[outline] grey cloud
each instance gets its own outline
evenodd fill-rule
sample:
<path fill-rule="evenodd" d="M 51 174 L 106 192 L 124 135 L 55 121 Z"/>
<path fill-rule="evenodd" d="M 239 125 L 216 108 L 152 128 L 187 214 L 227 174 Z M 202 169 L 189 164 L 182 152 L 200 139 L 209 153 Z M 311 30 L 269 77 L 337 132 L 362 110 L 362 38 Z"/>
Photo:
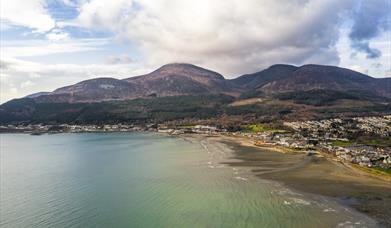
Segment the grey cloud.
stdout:
<path fill-rule="evenodd" d="M 4 70 L 10 67 L 11 63 L 9 62 L 5 62 L 7 61 L 0 60 L 0 68 Z"/>
<path fill-rule="evenodd" d="M 352 47 L 357 50 L 362 52 L 366 53 L 366 57 L 370 59 L 372 59 L 380 57 L 382 53 L 381 52 L 381 51 L 375 48 L 371 48 L 368 41 L 353 41 L 352 43 Z"/>
<path fill-rule="evenodd" d="M 384 65 L 382 63 L 378 62 L 376 63 L 371 64 L 372 67 L 375 68 L 380 68 Z"/>
<path fill-rule="evenodd" d="M 134 62 L 134 61 L 130 56 L 126 55 L 121 55 L 119 56 L 110 56 L 105 60 L 106 64 L 129 64 Z"/>
<path fill-rule="evenodd" d="M 351 46 L 358 51 L 366 53 L 367 58 L 371 59 L 380 57 L 382 53 L 379 49 L 371 48 L 368 41 L 376 37 L 383 31 L 390 30 L 390 19 L 391 1 L 387 0 L 363 0 L 361 1 L 357 1 L 357 5 L 352 14 L 353 16 L 353 25 L 349 36 L 352 42 Z"/>
<path fill-rule="evenodd" d="M 381 51 L 370 47 L 369 41 L 380 34 L 382 30 L 388 29 L 388 23 L 383 19 L 388 7 L 383 7 L 390 0 L 297 0 L 293 1 L 277 0 L 249 0 L 245 2 L 238 0 L 213 1 L 207 0 L 151 0 L 115 1 L 115 5 L 109 8 L 101 7 L 96 7 L 101 0 L 92 0 L 80 7 L 80 14 L 76 21 L 82 26 L 92 29 L 101 29 L 115 32 L 118 39 L 129 41 L 133 46 L 137 47 L 143 61 L 148 68 L 154 68 L 169 62 L 189 62 L 216 70 L 227 76 L 232 77 L 245 72 L 249 72 L 263 68 L 275 63 L 288 63 L 300 65 L 308 63 L 331 64 L 339 64 L 340 58 L 335 46 L 339 39 L 341 26 L 349 15 L 353 22 L 350 38 L 352 42 L 352 47 L 358 51 L 367 53 L 368 58 L 375 58 L 381 55 Z M 114 58 L 107 62 L 115 63 L 121 61 Z"/>
<path fill-rule="evenodd" d="M 184 13 L 182 8 L 176 12 L 175 8 L 165 9 L 166 5 L 162 4 L 157 11 L 152 11 L 147 6 L 125 25 L 127 29 L 123 29 L 120 36 L 137 44 L 153 66 L 157 66 L 172 61 L 187 61 L 217 70 L 230 77 L 243 73 L 261 69 L 275 63 L 283 63 L 300 64 L 309 63 L 338 64 L 339 60 L 335 45 L 339 37 L 339 27 L 341 20 L 340 12 L 346 9 L 348 2 L 344 1 L 292 1 L 288 3 L 284 1 L 250 1 L 244 6 L 235 6 L 236 1 L 230 0 L 223 3 L 216 3 L 209 13 L 201 14 L 198 20 L 190 20 L 192 11 Z"/>

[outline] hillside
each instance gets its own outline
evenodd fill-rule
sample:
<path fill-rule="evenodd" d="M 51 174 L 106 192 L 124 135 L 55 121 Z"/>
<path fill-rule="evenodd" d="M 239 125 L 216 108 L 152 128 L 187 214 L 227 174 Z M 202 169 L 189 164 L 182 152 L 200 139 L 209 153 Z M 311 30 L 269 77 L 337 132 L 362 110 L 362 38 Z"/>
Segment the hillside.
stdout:
<path fill-rule="evenodd" d="M 311 65 L 306 65 L 298 67 L 287 65 L 273 65 L 267 69 L 253 74 L 247 74 L 232 80 L 233 83 L 241 86 L 248 90 L 266 94 L 274 94 L 297 91 L 324 90 L 331 90 L 347 92 L 350 91 L 360 91 L 386 97 L 391 97 L 391 79 L 377 79 L 351 70 L 333 66 Z"/>
<path fill-rule="evenodd" d="M 213 119 L 217 123 L 220 117 L 224 116 L 225 121 L 232 119 L 239 121 L 263 121 L 275 119 L 309 119 L 342 116 L 389 114 L 391 110 L 391 78 L 376 79 L 363 74 L 339 67 L 315 65 L 307 65 L 299 67 L 288 65 L 274 65 L 258 73 L 244 75 L 232 80 L 225 79 L 221 74 L 189 64 L 168 64 L 146 75 L 127 78 L 122 80 L 111 78 L 99 78 L 87 80 L 46 93 L 38 93 L 19 99 L 15 99 L 0 105 L 0 123 L 35 122 L 67 123 L 128 122 L 153 122 L 202 119 Z"/>

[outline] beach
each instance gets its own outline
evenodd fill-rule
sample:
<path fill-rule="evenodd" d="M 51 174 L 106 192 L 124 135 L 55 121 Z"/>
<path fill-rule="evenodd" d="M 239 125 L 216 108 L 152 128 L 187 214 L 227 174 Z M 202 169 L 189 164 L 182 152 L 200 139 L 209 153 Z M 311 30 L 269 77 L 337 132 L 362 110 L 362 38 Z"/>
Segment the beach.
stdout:
<path fill-rule="evenodd" d="M 389 210 L 391 203 L 391 182 L 349 167 L 344 164 L 318 154 L 314 155 L 308 155 L 305 153 L 290 153 L 285 151 L 280 148 L 254 146 L 253 142 L 250 139 L 238 137 L 217 136 L 219 137 L 208 137 L 211 144 L 216 143 L 223 144 L 230 148 L 232 153 L 229 155 L 226 154 L 225 160 L 220 160 L 222 164 L 228 165 L 234 168 L 245 168 L 249 174 L 265 180 L 275 181 L 295 191 L 318 195 L 329 198 L 336 201 L 340 204 L 348 207 L 353 208 L 359 212 L 369 216 L 377 221 L 380 227 L 387 227 L 391 226 L 391 215 Z"/>

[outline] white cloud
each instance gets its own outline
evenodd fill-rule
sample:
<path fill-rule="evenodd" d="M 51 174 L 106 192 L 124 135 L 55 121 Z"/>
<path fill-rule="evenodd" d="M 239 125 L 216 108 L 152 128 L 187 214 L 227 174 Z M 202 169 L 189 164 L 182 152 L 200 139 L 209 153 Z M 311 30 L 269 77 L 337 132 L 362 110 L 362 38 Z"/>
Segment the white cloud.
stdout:
<path fill-rule="evenodd" d="M 22 89 L 30 87 L 34 85 L 36 83 L 34 83 L 30 80 L 26 80 L 28 81 L 23 82 L 20 84 L 20 88 L 22 88 Z"/>
<path fill-rule="evenodd" d="M 46 38 L 50 41 L 65 41 L 70 39 L 69 33 L 63 31 L 58 29 L 53 29 L 51 32 L 46 34 Z"/>
<path fill-rule="evenodd" d="M 354 65 L 352 66 L 346 67 L 348 68 L 355 71 L 365 74 L 368 74 L 368 69 L 363 67 L 364 66 Z"/>
<path fill-rule="evenodd" d="M 118 0 L 114 1 L 110 0 L 91 0 L 89 1 L 85 1 L 83 5 L 80 8 L 80 13 L 77 19 L 77 22 L 86 27 L 93 28 L 102 28 L 110 30 L 115 29 L 118 24 L 120 20 L 124 19 L 129 9 L 132 5 L 132 0 Z"/>
<path fill-rule="evenodd" d="M 42 40 L 26 40 L 4 41 L 2 42 L 1 53 L 1 57 L 20 57 L 39 56 L 55 54 L 64 53 L 71 53 L 89 51 L 98 50 L 102 48 L 102 46 L 108 43 L 109 39 L 102 38 L 92 39 L 65 39 L 63 34 L 62 36 L 61 34 L 56 37 L 52 37 L 53 39 L 49 42 Z M 57 40 L 55 39 L 61 38 L 61 35 L 63 39 Z"/>
<path fill-rule="evenodd" d="M 55 27 L 55 21 L 50 15 L 46 7 L 46 0 L 0 0 L 0 16 L 3 22 L 9 25 L 15 25 L 24 26 L 35 30 L 38 32 L 45 32 Z"/>
<path fill-rule="evenodd" d="M 385 72 L 385 77 L 391 77 L 391 67 L 389 70 L 388 68 Z"/>

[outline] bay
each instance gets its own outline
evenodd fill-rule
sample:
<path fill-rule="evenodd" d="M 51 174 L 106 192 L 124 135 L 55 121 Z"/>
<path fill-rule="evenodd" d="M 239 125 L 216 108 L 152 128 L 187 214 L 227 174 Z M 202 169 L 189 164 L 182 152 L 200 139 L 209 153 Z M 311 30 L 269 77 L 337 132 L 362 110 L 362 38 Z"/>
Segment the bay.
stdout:
<path fill-rule="evenodd" d="M 0 134 L 1 145 L 0 158 L 1 177 L 0 202 L 0 227 L 7 227 L 338 227 L 372 227 L 375 223 L 364 216 L 339 205 L 331 200 L 292 191 L 279 184 L 253 177 L 248 170 L 221 165 L 218 159 L 229 159 L 229 151 L 224 144 L 212 144 L 205 140 L 185 140 L 181 138 L 149 133 L 88 133 L 84 134 L 62 134 L 35 136 L 20 134 Z"/>

